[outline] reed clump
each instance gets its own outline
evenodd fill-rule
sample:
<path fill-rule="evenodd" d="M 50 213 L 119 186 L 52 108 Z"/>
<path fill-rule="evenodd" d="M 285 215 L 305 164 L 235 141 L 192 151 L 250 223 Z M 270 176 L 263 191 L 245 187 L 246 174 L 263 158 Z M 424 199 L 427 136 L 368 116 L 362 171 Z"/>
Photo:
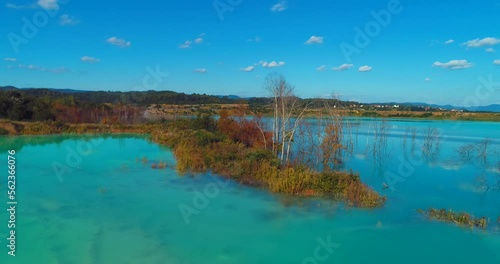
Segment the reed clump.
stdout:
<path fill-rule="evenodd" d="M 324 172 L 318 172 L 308 168 L 299 167 L 297 168 L 291 167 L 280 169 L 277 167 L 265 167 L 260 171 L 259 175 L 266 186 L 273 192 L 299 195 L 306 196 L 323 196 L 346 201 L 351 206 L 369 208 L 382 206 L 385 202 L 385 197 L 382 197 L 376 192 L 364 184 L 362 182 L 358 175 L 351 172 L 336 171 Z"/>
<path fill-rule="evenodd" d="M 451 210 L 441 209 L 436 209 L 432 208 L 426 211 L 422 210 L 418 210 L 418 212 L 427 216 L 428 218 L 444 222 L 453 223 L 462 226 L 466 226 L 471 228 L 478 227 L 476 228 L 486 229 L 488 225 L 488 220 L 484 217 L 476 218 L 469 214 L 464 212 L 460 212 L 458 213 Z"/>

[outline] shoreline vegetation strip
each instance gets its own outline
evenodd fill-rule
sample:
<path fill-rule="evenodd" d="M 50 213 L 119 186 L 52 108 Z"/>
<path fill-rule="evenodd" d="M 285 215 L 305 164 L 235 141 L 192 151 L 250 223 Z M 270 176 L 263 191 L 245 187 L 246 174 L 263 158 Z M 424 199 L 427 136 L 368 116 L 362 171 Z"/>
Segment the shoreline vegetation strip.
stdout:
<path fill-rule="evenodd" d="M 333 170 L 317 171 L 301 164 L 281 164 L 277 156 L 267 149 L 256 146 L 248 146 L 231 138 L 217 129 L 217 121 L 212 118 L 197 118 L 190 120 L 180 120 L 173 122 L 137 125 L 68 124 L 57 122 L 25 122 L 1 121 L 0 126 L 9 135 L 42 135 L 57 134 L 128 133 L 149 134 L 153 142 L 171 147 L 177 160 L 177 169 L 181 172 L 202 172 L 211 171 L 225 177 L 247 185 L 264 188 L 274 193 L 278 193 L 308 197 L 322 197 L 345 201 L 350 206 L 366 208 L 382 207 L 387 199 L 376 192 L 362 182 L 357 173 Z"/>

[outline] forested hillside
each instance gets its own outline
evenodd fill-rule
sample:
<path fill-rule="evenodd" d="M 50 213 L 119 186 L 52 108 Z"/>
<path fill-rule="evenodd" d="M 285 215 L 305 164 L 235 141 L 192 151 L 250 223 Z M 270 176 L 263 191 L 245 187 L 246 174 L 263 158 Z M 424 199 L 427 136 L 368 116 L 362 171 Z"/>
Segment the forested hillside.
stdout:
<path fill-rule="evenodd" d="M 105 91 L 87 91 L 65 90 L 43 89 L 18 89 L 14 87 L 0 87 L 0 118 L 6 118 L 12 120 L 32 120 L 36 121 L 53 120 L 72 123 L 91 122 L 100 122 L 104 119 L 119 119 L 111 121 L 131 122 L 141 115 L 141 111 L 151 104 L 176 104 L 180 105 L 187 104 L 233 104 L 247 101 L 236 99 L 230 99 L 227 97 L 220 97 L 207 95 L 178 93 L 170 91 L 119 92 Z"/>

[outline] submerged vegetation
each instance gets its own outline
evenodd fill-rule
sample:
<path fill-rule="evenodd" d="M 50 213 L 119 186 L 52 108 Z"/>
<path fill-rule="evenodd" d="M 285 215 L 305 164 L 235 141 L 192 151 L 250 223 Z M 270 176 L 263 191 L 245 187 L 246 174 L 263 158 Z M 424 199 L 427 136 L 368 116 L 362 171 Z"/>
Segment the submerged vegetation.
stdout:
<path fill-rule="evenodd" d="M 384 204 L 386 198 L 381 196 L 363 183 L 358 175 L 351 172 L 328 170 L 319 171 L 299 163 L 283 163 L 278 156 L 273 153 L 271 144 L 267 144 L 270 133 L 266 132 L 260 133 L 257 120 L 242 119 L 238 120 L 230 117 L 222 117 L 218 121 L 206 116 L 191 120 L 185 120 L 170 124 L 167 129 L 153 131 L 152 138 L 155 142 L 165 144 L 173 148 L 177 163 L 177 170 L 184 172 L 203 172 L 209 170 L 223 176 L 245 184 L 267 188 L 272 192 L 304 196 L 320 196 L 344 200 L 351 206 L 362 207 L 377 207 Z M 229 134 L 227 126 L 232 128 Z"/>
<path fill-rule="evenodd" d="M 474 163 L 478 165 L 483 167 L 488 165 L 488 158 L 492 153 L 490 147 L 491 143 L 491 139 L 487 138 L 479 142 L 475 143 L 471 143 L 460 146 L 457 150 L 458 155 L 460 160 L 465 163 Z M 499 163 L 499 172 L 500 170 L 500 161 Z"/>
<path fill-rule="evenodd" d="M 488 220 L 484 217 L 476 218 L 469 214 L 464 212 L 458 213 L 451 211 L 453 210 L 440 209 L 436 209 L 432 208 L 426 211 L 418 210 L 418 212 L 427 216 L 428 218 L 436 220 L 450 223 L 454 223 L 461 226 L 466 226 L 471 228 L 478 227 L 476 228 L 486 229 L 488 225 Z"/>

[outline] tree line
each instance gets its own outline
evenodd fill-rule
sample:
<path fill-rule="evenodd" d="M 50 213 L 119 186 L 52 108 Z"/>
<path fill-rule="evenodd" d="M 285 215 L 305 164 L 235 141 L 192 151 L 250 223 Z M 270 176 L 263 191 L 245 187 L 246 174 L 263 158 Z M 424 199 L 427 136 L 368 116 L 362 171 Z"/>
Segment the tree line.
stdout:
<path fill-rule="evenodd" d="M 133 123 L 142 117 L 143 108 L 131 105 L 98 103 L 80 100 L 71 95 L 57 96 L 53 96 L 49 94 L 34 94 L 29 92 L 18 90 L 5 90 L 0 92 L 0 118 L 16 121 L 57 121 L 67 123 Z"/>
<path fill-rule="evenodd" d="M 23 89 L 18 89 L 14 87 L 0 87 L 0 92 L 8 92 L 15 91 L 29 96 L 57 98 L 66 98 L 71 97 L 78 101 L 89 102 L 100 104 L 108 103 L 119 104 L 128 104 L 140 106 L 145 106 L 153 104 L 224 104 L 247 103 L 246 99 L 241 99 L 236 97 L 226 96 L 219 96 L 203 94 L 191 94 L 179 93 L 172 91 L 157 91 L 153 90 L 145 91 L 130 91 L 126 92 L 116 91 L 84 91 L 63 89 L 59 90 L 42 88 L 38 89 L 33 88 Z"/>

